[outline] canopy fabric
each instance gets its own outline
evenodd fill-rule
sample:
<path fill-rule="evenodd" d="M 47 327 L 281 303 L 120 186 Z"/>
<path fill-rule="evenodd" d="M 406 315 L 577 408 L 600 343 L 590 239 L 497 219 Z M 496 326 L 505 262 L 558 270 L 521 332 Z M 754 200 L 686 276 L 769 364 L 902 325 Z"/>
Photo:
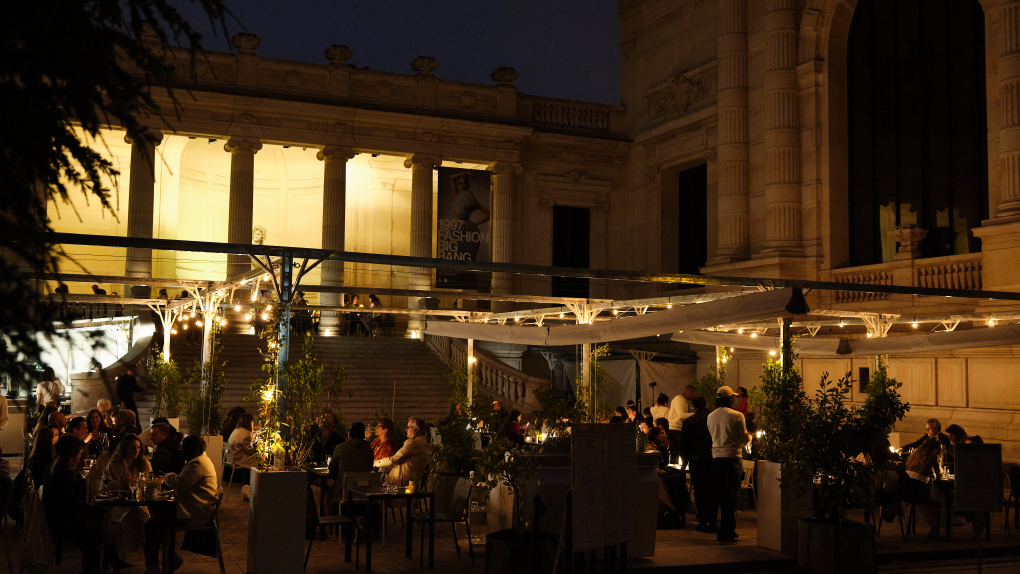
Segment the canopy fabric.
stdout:
<path fill-rule="evenodd" d="M 642 360 L 638 362 L 642 389 L 643 406 L 648 407 L 654 406 L 656 397 L 661 393 L 666 394 L 671 400 L 677 395 L 681 394 L 683 388 L 697 380 L 695 364 L 686 364 L 668 363 Z M 658 383 L 653 389 L 647 385 L 653 382 Z"/>
<path fill-rule="evenodd" d="M 628 400 L 635 400 L 636 384 L 636 370 L 637 362 L 631 359 L 623 360 L 600 360 L 598 363 L 602 368 L 608 380 L 612 383 L 605 396 L 605 401 L 613 407 L 625 405 Z M 572 388 L 576 393 L 576 384 L 577 366 L 576 361 L 563 361 L 564 374 L 568 379 Z"/>
<path fill-rule="evenodd" d="M 433 335 L 519 344 L 557 346 L 622 340 L 662 334 L 680 330 L 693 330 L 725 324 L 765 321 L 792 315 L 787 306 L 797 312 L 806 312 L 806 306 L 802 309 L 795 304 L 803 305 L 803 298 L 798 288 L 749 293 L 743 296 L 697 304 L 681 306 L 642 315 L 584 325 L 573 325 L 542 327 L 513 325 L 501 325 L 455 322 L 429 321 L 424 333 Z"/>
<path fill-rule="evenodd" d="M 851 355 L 864 356 L 977 348 L 1020 344 L 1020 323 L 1005 326 L 923 334 L 849 340 Z M 779 350 L 781 343 L 778 336 L 752 336 L 742 334 L 700 331 L 686 331 L 673 334 L 672 340 L 689 343 L 761 350 Z M 799 337 L 796 342 L 796 350 L 803 355 L 836 355 L 840 340 L 836 338 L 819 338 Z"/>

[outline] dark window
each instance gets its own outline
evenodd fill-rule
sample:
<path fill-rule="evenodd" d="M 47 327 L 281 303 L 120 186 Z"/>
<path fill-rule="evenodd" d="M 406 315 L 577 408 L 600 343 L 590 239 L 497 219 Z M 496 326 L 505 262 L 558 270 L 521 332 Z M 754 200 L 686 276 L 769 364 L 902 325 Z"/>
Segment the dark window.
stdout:
<path fill-rule="evenodd" d="M 700 274 L 700 268 L 706 265 L 708 244 L 707 191 L 707 165 L 702 165 L 682 171 L 678 174 L 679 206 L 679 260 L 678 273 L 683 274 Z"/>
<path fill-rule="evenodd" d="M 858 380 L 860 393 L 867 393 L 867 387 L 870 382 L 870 367 L 859 367 L 859 376 Z"/>
<path fill-rule="evenodd" d="M 849 193 L 849 253 L 852 266 L 892 261 L 897 246 L 890 234 L 897 226 L 916 225 L 929 231 L 921 246 L 924 258 L 980 251 L 980 242 L 970 230 L 987 218 L 987 142 L 984 41 L 984 16 L 979 0 L 859 0 L 850 27 L 847 62 Z"/>
<path fill-rule="evenodd" d="M 590 209 L 564 206 L 553 206 L 553 266 L 585 269 L 589 269 L 590 237 Z M 585 278 L 562 277 L 554 276 L 552 280 L 552 296 L 565 297 L 578 297 L 587 298 L 589 294 L 589 281 Z"/>

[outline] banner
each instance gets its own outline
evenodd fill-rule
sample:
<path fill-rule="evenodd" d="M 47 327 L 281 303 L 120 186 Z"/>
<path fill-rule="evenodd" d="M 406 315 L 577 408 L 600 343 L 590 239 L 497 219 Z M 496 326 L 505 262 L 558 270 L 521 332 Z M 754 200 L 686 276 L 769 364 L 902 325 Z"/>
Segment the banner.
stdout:
<path fill-rule="evenodd" d="M 490 185 L 491 172 L 486 171 L 441 167 L 438 171 L 438 207 L 437 258 L 464 261 L 491 262 Z M 439 268 L 436 274 L 436 288 L 456 288 L 489 291 L 489 273 L 467 272 Z"/>

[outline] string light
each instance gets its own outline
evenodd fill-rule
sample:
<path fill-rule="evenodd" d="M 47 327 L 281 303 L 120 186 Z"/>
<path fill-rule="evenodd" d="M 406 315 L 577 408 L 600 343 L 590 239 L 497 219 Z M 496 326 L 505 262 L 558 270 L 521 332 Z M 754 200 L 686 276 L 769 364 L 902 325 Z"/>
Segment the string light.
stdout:
<path fill-rule="evenodd" d="M 743 334 L 744 330 L 744 329 L 740 328 L 742 329 L 738 329 L 738 334 Z"/>
<path fill-rule="evenodd" d="M 267 305 L 266 310 L 266 312 L 271 312 L 272 310 L 272 305 Z"/>
<path fill-rule="evenodd" d="M 183 327 L 184 330 L 187 330 L 188 329 L 188 325 L 186 322 Z"/>
<path fill-rule="evenodd" d="M 239 304 L 235 304 L 234 309 L 235 312 L 239 312 L 240 310 L 240 306 Z"/>
<path fill-rule="evenodd" d="M 774 351 L 770 351 L 769 353 L 771 356 L 775 356 L 776 355 L 776 351 L 772 350 Z"/>
<path fill-rule="evenodd" d="M 870 332 L 866 334 L 867 338 L 871 338 L 873 336 Z"/>
<path fill-rule="evenodd" d="M 200 320 L 196 320 L 195 324 L 196 324 L 197 327 L 201 327 L 203 326 L 203 322 Z"/>
<path fill-rule="evenodd" d="M 756 333 L 751 333 L 751 338 L 755 338 L 757 337 L 757 333 L 755 332 Z"/>
<path fill-rule="evenodd" d="M 261 319 L 263 320 L 267 320 L 268 318 L 268 317 L 267 313 L 262 313 L 261 315 Z"/>

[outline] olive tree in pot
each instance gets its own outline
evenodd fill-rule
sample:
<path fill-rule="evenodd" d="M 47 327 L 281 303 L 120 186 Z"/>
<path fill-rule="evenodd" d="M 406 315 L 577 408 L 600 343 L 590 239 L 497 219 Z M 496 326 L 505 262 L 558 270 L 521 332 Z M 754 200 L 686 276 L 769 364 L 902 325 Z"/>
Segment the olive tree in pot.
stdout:
<path fill-rule="evenodd" d="M 556 541 L 555 535 L 541 533 L 536 530 L 525 530 L 529 525 L 522 520 L 526 486 L 538 477 L 538 462 L 536 458 L 541 452 L 541 446 L 523 450 L 500 433 L 493 436 L 483 451 L 478 463 L 478 474 L 487 479 L 477 486 L 486 496 L 499 487 L 506 487 L 513 506 L 513 527 L 489 533 L 486 538 L 486 572 L 491 574 L 547 571 L 551 570 Z"/>
<path fill-rule="evenodd" d="M 875 463 L 889 453 L 887 435 L 893 423 L 902 419 L 908 409 L 898 394 L 899 383 L 888 378 L 885 363 L 880 358 L 876 373 L 867 384 L 867 398 L 863 407 L 848 404 L 853 382 L 848 374 L 833 384 L 825 373 L 822 377 L 819 389 L 805 403 L 804 415 L 795 420 L 794 439 L 791 443 L 791 459 L 784 468 L 784 485 L 797 490 L 807 484 L 813 485 L 812 508 L 813 518 L 799 520 L 798 565 L 801 571 L 823 574 L 875 572 L 874 533 L 870 525 L 847 520 L 847 512 L 853 508 L 869 509 L 875 497 L 877 470 Z"/>
<path fill-rule="evenodd" d="M 153 418 L 164 416 L 168 418 L 172 426 L 180 431 L 180 416 L 183 398 L 180 389 L 182 378 L 178 365 L 174 359 L 165 359 L 162 353 L 158 352 L 158 347 L 155 352 L 149 353 L 147 360 L 147 369 L 152 382 L 154 391 L 152 407 L 150 413 Z"/>

